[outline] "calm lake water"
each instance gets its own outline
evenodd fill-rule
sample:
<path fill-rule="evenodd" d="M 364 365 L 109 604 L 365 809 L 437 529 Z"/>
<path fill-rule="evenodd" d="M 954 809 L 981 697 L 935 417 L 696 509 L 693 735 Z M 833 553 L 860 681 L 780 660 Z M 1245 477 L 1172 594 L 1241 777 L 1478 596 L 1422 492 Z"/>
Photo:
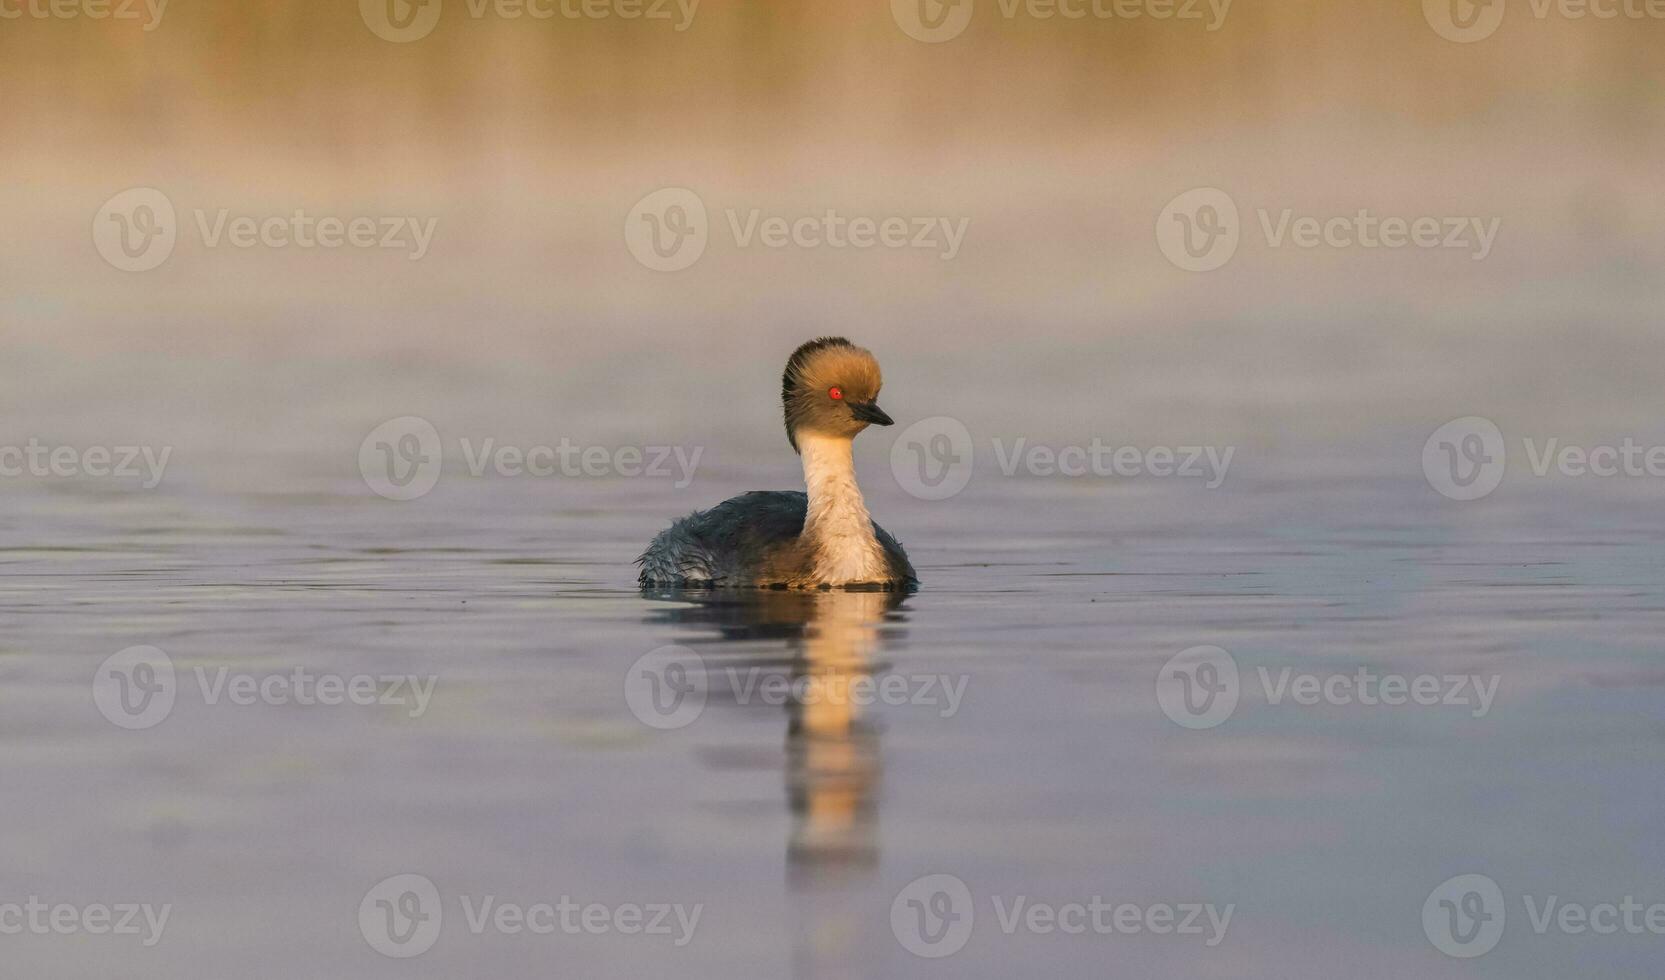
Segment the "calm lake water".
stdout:
<path fill-rule="evenodd" d="M 1218 490 L 1180 479 L 1008 478 L 982 468 L 958 497 L 924 502 L 902 492 L 884 464 L 893 434 L 871 434 L 860 461 L 875 515 L 909 546 L 924 583 L 917 595 L 641 595 L 630 560 L 666 519 L 750 487 L 791 485 L 789 458 L 715 464 L 682 490 L 661 479 L 481 478 L 451 465 L 430 495 L 400 503 L 370 493 L 348 454 L 179 461 L 154 491 L 118 481 L 10 479 L 0 542 L 0 789 L 7 821 L 0 852 L 5 901 L 172 905 L 162 937 L 32 933 L 0 936 L 9 975 L 37 977 L 877 976 L 1470 977 L 1657 977 L 1664 936 L 1535 931 L 1527 903 L 1665 902 L 1660 835 L 1665 727 L 1656 639 L 1665 609 L 1664 516 L 1646 487 L 1513 474 L 1490 499 L 1463 504 L 1435 495 L 1408 457 L 1345 471 L 1246 458 Z M 1264 675 L 1477 677 L 1492 700 L 1433 704 L 1271 703 Z M 1507 909 L 1501 940 L 1480 959 L 1449 958 L 1433 946 L 1422 915 L 1437 886 L 1464 873 L 1495 880 Z M 1241 675 L 1237 707 L 1217 727 L 1188 729 L 1166 715 L 1158 679 L 1170 657 L 1201 644 L 1228 651 Z M 129 730 L 107 721 L 94 699 L 101 662 L 135 644 L 164 651 L 176 675 L 173 707 L 157 725 Z M 232 701 L 224 676 L 417 676 L 432 699 L 365 706 Z M 397 960 L 372 948 L 376 932 L 409 938 L 427 951 Z M 537 905 L 605 906 L 567 931 Z M 1198 932 L 1151 934 L 1195 905 Z M 632 934 L 665 905 L 667 934 Z M 641 710 L 646 669 L 665 715 Z M 1092 901 L 1134 911 L 1081 919 Z M 550 934 L 514 931 L 523 909 Z"/>
<path fill-rule="evenodd" d="M 1665 963 L 1665 489 L 1660 478 L 1533 477 L 1518 439 L 1665 447 L 1659 338 L 1665 301 L 1665 24 L 1605 13 L 1649 4 L 1516 2 L 1484 43 L 1451 43 L 1434 2 L 980 3 L 963 37 L 920 44 L 904 3 L 702 3 L 689 30 L 628 12 L 684 4 L 451 0 L 431 37 L 392 44 L 374 18 L 438 14 L 440 1 L 0 2 L 0 814 L 0 980 L 434 980 L 1126 977 L 1135 980 L 1659 980 Z M 892 428 L 863 435 L 856 457 L 872 513 L 908 547 L 923 582 L 918 594 L 642 594 L 631 561 L 669 520 L 747 489 L 798 488 L 774 380 L 792 349 L 816 334 L 845 334 L 881 358 Z M 1236 447 L 1227 478 L 1002 476 L 993 435 L 1051 450 L 1090 442 Z M 702 446 L 694 479 L 470 475 L 461 437 L 503 445 Z M 1421 472 L 1429 432 L 1475 414 L 1509 434 L 1509 475 L 1484 500 L 1447 500 Z M 437 425 L 446 465 L 433 491 L 404 502 L 378 496 L 359 467 L 365 433 L 406 414 Z M 977 469 L 964 492 L 935 501 L 908 492 L 904 428 L 950 415 L 976 435 Z M 3 475 L 34 441 L 50 448 L 168 447 L 163 479 Z M 417 248 L 327 247 L 319 223 L 403 218 L 432 238 Z M 854 221 L 957 228 L 954 247 L 843 247 Z M 680 272 L 642 254 L 639 232 L 669 189 Z M 1396 248 L 1386 222 L 1483 231 Z M 813 237 L 776 248 L 761 224 L 788 221 Z M 160 30 L 97 12 L 153 5 Z M 1220 7 L 1216 28 L 1168 12 Z M 1505 4 L 1450 2 L 1458 19 Z"/>

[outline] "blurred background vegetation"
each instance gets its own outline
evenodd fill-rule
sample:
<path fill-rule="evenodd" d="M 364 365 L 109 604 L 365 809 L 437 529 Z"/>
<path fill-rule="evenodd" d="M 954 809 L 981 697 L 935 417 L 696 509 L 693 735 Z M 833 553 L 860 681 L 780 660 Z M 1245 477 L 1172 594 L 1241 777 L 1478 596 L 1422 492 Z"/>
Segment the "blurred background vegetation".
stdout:
<path fill-rule="evenodd" d="M 417 43 L 389 44 L 367 29 L 354 0 L 173 0 L 154 32 L 133 21 L 0 20 L 0 200 L 13 225 L 0 250 L 4 410 L 40 425 L 107 424 L 113 397 L 134 425 L 303 442 L 327 419 L 379 419 L 390 392 L 434 413 L 484 414 L 495 427 L 562 416 L 680 436 L 714 429 L 774 450 L 768 378 L 798 339 L 820 332 L 845 332 L 886 354 L 887 378 L 911 392 L 898 417 L 949 413 L 986 428 L 1082 438 L 1113 425 L 1152 441 L 1345 440 L 1477 412 L 1543 429 L 1635 425 L 1665 378 L 1657 365 L 1665 124 L 1665 22 L 1538 19 L 1519 1 L 1491 39 L 1455 45 L 1432 32 L 1418 4 L 1399 0 L 1236 0 L 1217 32 L 1198 21 L 1009 19 L 983 0 L 963 37 L 928 46 L 903 34 L 885 1 L 704 0 L 685 32 L 664 21 L 471 18 L 466 0 L 447 0 L 437 30 Z M 1251 235 L 1229 267 L 1203 276 L 1174 269 L 1156 250 L 1151 227 L 1166 201 L 1196 185 L 1225 188 L 1245 212 L 1487 216 L 1501 219 L 1498 248 L 1483 264 L 1451 252 L 1265 249 Z M 726 211 L 964 216 L 970 233 L 953 263 L 915 252 L 738 249 L 719 231 L 699 265 L 675 275 L 646 271 L 622 247 L 622 221 L 638 198 L 665 185 L 697 190 L 720 228 Z M 239 214 L 414 214 L 439 221 L 433 253 L 415 264 L 396 254 L 202 248 L 189 215 L 224 208 Z M 181 244 L 166 266 L 146 274 L 116 273 L 90 247 L 88 222 L 109 196 L 132 186 L 158 187 L 181 209 Z"/>

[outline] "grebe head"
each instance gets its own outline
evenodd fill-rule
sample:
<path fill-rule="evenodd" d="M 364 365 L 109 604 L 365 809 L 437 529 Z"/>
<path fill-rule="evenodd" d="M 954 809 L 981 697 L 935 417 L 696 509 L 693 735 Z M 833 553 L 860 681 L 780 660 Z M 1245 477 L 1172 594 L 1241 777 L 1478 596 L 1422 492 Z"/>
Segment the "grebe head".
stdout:
<path fill-rule="evenodd" d="M 823 337 L 803 344 L 791 355 L 783 375 L 782 392 L 787 433 L 794 449 L 798 449 L 799 434 L 812 434 L 851 439 L 870 424 L 889 426 L 894 421 L 878 407 L 876 401 L 882 382 L 879 365 L 871 353 L 840 337 Z"/>

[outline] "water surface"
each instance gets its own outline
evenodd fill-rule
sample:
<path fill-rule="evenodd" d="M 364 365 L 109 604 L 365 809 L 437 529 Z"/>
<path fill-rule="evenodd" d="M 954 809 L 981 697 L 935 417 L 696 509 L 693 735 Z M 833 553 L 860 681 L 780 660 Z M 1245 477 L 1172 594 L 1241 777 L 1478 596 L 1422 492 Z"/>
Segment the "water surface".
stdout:
<path fill-rule="evenodd" d="M 1474 505 L 1443 500 L 1418 478 L 1250 473 L 1210 492 L 1178 480 L 1044 480 L 979 473 L 964 494 L 934 503 L 907 497 L 881 468 L 863 464 L 875 512 L 911 549 L 925 586 L 914 596 L 638 593 L 630 561 L 661 522 L 705 501 L 775 481 L 779 461 L 728 467 L 677 491 L 662 481 L 445 477 L 431 495 L 403 504 L 371 495 L 347 459 L 320 457 L 179 468 L 155 491 L 69 481 L 12 481 L 0 552 L 0 595 L 9 628 L 0 651 L 0 785 L 8 820 L 0 845 L 7 895 L 174 905 L 156 948 L 115 937 L 6 936 L 6 960 L 18 976 L 447 976 L 1008 976 L 1021 972 L 1229 977 L 1653 976 L 1660 937 L 1534 935 L 1519 896 L 1660 902 L 1661 673 L 1654 648 L 1665 597 L 1659 508 L 1636 490 L 1527 480 Z M 691 941 L 662 936 L 473 934 L 460 902 L 701 904 Z M 1281 672 L 1473 675 L 1498 679 L 1490 707 L 1269 704 L 1258 668 Z M 207 705 L 195 676 L 231 672 L 434 677 L 431 702 L 417 718 L 408 706 Z M 1232 905 L 1225 936 L 1004 932 L 997 909 L 1027 902 Z M 1487 874 L 1505 890 L 1510 918 L 1498 948 L 1475 961 L 1446 958 L 1424 935 L 1420 910 L 1435 885 L 1464 872 Z M 105 657 L 137 643 L 164 649 L 182 678 L 174 710 L 153 729 L 118 729 L 94 708 L 91 679 Z M 381 957 L 361 935 L 357 910 L 371 886 L 401 872 L 426 875 L 442 895 L 443 929 L 430 951 L 408 961 Z M 1167 659 L 1197 644 L 1229 650 L 1244 676 L 1240 705 L 1219 727 L 1190 731 L 1163 714 L 1156 679 Z M 957 876 L 974 898 L 975 926 L 962 950 L 939 960 L 914 957 L 896 937 L 891 906 L 907 884 L 930 873 Z M 645 654 L 671 645 L 698 657 L 709 696 L 691 724 L 663 731 L 639 721 L 624 697 L 627 673 Z M 898 678 L 908 696 L 863 704 L 825 692 L 854 678 Z M 784 702 L 742 689 L 748 678 L 795 694 Z"/>

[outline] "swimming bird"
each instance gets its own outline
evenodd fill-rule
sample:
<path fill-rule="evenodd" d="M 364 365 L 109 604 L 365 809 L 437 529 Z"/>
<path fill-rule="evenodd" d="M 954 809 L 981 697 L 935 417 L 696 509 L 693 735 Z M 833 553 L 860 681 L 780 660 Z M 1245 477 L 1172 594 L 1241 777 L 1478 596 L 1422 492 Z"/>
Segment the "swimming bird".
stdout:
<path fill-rule="evenodd" d="M 894 421 L 875 403 L 883 380 L 875 356 L 842 337 L 822 337 L 801 345 L 788 360 L 781 383 L 786 432 L 793 448 L 801 457 L 807 491 L 751 491 L 677 521 L 656 536 L 640 559 L 639 585 L 688 587 L 851 588 L 914 589 L 918 580 L 901 544 L 870 518 L 857 483 L 853 460 L 853 439 L 869 425 L 890 426 Z"/>

